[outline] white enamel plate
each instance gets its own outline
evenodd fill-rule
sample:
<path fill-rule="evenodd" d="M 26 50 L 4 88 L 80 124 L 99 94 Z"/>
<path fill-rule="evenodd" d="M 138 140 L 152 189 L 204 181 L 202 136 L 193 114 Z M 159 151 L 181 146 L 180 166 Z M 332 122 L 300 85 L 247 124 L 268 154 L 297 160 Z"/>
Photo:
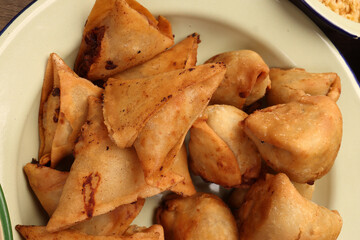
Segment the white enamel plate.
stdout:
<path fill-rule="evenodd" d="M 360 91 L 356 81 L 343 58 L 322 32 L 298 9 L 287 0 L 186 0 L 182 1 L 172 0 L 164 1 L 160 0 L 144 1 L 140 2 L 155 15 L 163 15 L 171 21 L 176 41 L 179 41 L 189 34 L 199 32 L 202 41 L 199 46 L 198 64 L 200 64 L 213 55 L 226 51 L 242 49 L 250 49 L 258 52 L 270 67 L 301 67 L 311 72 L 337 72 L 342 81 L 342 94 L 338 102 L 343 115 L 344 123 L 343 142 L 335 164 L 328 175 L 316 183 L 314 202 L 339 211 L 345 222 L 339 239 L 355 239 L 358 235 L 358 218 L 360 214 L 360 190 L 358 184 L 360 165 L 359 159 L 360 155 L 359 141 L 360 131 Z M 6 199 L 10 217 L 14 239 L 22 239 L 14 229 L 15 224 L 46 224 L 46 218 L 29 187 L 22 169 L 25 164 L 36 158 L 39 144 L 37 121 L 39 101 L 46 61 L 51 52 L 56 52 L 72 67 L 80 42 L 84 23 L 93 5 L 94 0 L 39 0 L 34 3 L 15 20 L 0 36 L 0 183 Z M 148 201 L 135 222 L 141 225 L 148 225 L 152 223 L 153 211 L 161 196 L 157 196 Z M 2 227 L 8 228 L 6 222 L 7 217 L 6 206 L 0 201 Z M 209 189 L 213 191 L 223 191 L 212 184 Z"/>

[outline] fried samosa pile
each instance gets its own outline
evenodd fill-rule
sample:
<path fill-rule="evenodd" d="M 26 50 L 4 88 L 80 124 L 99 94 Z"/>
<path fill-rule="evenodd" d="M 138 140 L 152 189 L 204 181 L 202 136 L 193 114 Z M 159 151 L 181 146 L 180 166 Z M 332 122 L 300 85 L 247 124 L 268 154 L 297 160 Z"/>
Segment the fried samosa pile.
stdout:
<path fill-rule="evenodd" d="M 24 170 L 30 186 L 49 217 L 47 226 L 17 225 L 16 230 L 26 239 L 225 239 L 336 239 L 342 227 L 342 220 L 339 213 L 317 205 L 311 201 L 316 181 L 331 170 L 340 147 L 342 136 L 342 115 L 336 103 L 341 93 L 340 77 L 335 73 L 310 73 L 298 68 L 285 69 L 269 68 L 259 54 L 252 50 L 237 50 L 221 53 L 197 66 L 197 53 L 200 37 L 198 33 L 192 33 L 175 44 L 170 22 L 160 15 L 157 19 L 144 7 L 134 0 L 97 0 L 86 22 L 79 51 L 73 69 L 55 53 L 50 54 L 46 67 L 39 109 L 39 126 L 40 144 L 38 160 L 25 165 Z M 132 225 L 148 198 L 160 194 L 163 201 L 154 213 L 155 225 L 144 227 Z M 193 182 L 193 176 L 200 176 L 208 186 L 219 185 L 232 191 L 228 197 L 221 198 L 211 193 L 201 192 Z"/>

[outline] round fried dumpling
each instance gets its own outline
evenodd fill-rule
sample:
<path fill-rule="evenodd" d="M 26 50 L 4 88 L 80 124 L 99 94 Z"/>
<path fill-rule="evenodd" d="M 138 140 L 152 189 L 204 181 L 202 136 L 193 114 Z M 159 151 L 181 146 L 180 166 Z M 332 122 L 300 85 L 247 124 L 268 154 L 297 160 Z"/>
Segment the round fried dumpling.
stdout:
<path fill-rule="evenodd" d="M 310 183 L 322 177 L 331 169 L 340 147 L 342 136 L 342 118 L 340 110 L 334 101 L 330 98 L 326 96 L 304 96 L 298 101 L 273 106 L 255 112 L 245 119 L 244 124 L 244 130 L 249 137 L 254 141 L 262 157 L 271 168 L 278 172 L 283 172 L 287 174 L 292 181 L 303 183 Z"/>
<path fill-rule="evenodd" d="M 260 55 L 253 51 L 249 50 L 239 50 L 230 52 L 222 53 L 215 56 L 206 61 L 206 63 L 212 63 L 221 62 L 225 63 L 227 70 L 223 81 L 213 95 L 211 101 L 212 104 L 225 104 L 232 105 L 238 108 L 242 108 L 247 98 L 251 93 L 255 85 L 262 86 L 262 88 L 266 89 L 269 84 L 260 84 L 265 80 L 269 73 L 269 68 L 263 60 Z M 265 94 L 265 90 L 263 91 L 257 88 L 255 95 L 251 98 L 256 100 L 263 97 L 257 94 L 261 93 Z M 252 103 L 248 101 L 248 105 Z M 257 95 L 256 99 L 254 96 Z"/>
<path fill-rule="evenodd" d="M 197 175 L 208 181 L 216 183 L 225 187 L 236 187 L 241 184 L 245 185 L 252 182 L 259 174 L 261 166 L 261 162 L 260 155 L 257 150 L 255 145 L 247 136 L 244 132 L 241 122 L 247 117 L 246 113 L 232 106 L 226 105 L 212 105 L 207 107 L 201 117 L 196 120 L 190 131 L 189 151 L 191 159 L 189 164 L 192 171 Z"/>
<path fill-rule="evenodd" d="M 297 68 L 289 69 L 271 68 L 269 73 L 271 80 L 271 89 L 267 93 L 267 98 L 268 104 L 273 105 L 285 103 L 298 100 L 300 98 L 305 95 L 318 96 L 327 96 L 337 102 L 341 92 L 341 84 L 339 76 L 335 73 L 311 73 L 307 72 L 303 69 Z"/>
<path fill-rule="evenodd" d="M 267 175 L 265 180 L 258 180 L 250 189 L 246 196 L 245 202 L 236 216 L 238 221 L 240 240 L 286 239 L 327 240 L 336 240 L 342 228 L 342 219 L 338 212 L 334 210 L 332 211 L 324 207 L 322 207 L 301 196 L 289 179 L 285 174 L 281 173 L 276 175 Z"/>
<path fill-rule="evenodd" d="M 166 200 L 157 211 L 157 222 L 163 226 L 165 235 L 165 239 L 170 240 L 180 239 L 185 240 L 200 239 L 213 240 L 227 240 L 238 239 L 238 232 L 235 220 L 230 210 L 220 198 L 212 194 L 202 193 L 198 193 L 192 196 L 183 198 L 179 197 L 174 199 Z"/>

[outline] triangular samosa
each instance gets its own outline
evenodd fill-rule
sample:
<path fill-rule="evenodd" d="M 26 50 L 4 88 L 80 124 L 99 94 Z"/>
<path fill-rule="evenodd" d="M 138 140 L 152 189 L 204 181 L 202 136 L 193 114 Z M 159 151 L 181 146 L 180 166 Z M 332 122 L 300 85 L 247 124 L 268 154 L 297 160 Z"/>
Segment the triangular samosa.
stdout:
<path fill-rule="evenodd" d="M 304 95 L 319 96 L 321 95 L 329 97 L 335 101 L 337 101 L 340 95 L 341 91 L 341 82 L 339 76 L 335 73 L 331 72 L 327 73 L 310 73 L 300 68 L 285 69 L 275 68 L 271 68 L 270 71 L 271 85 L 272 85 L 271 89 L 267 92 L 267 100 L 270 105 L 280 104 L 298 100 Z"/>
<path fill-rule="evenodd" d="M 276 171 L 286 173 L 292 181 L 300 183 L 311 183 L 325 175 L 332 167 L 340 147 L 342 136 L 342 115 L 336 103 L 330 98 L 326 96 L 303 96 L 297 101 L 276 105 L 256 111 L 248 116 L 244 121 L 244 131 L 256 145 L 259 151 L 261 156 L 270 167 Z"/>
<path fill-rule="evenodd" d="M 146 198 L 157 194 L 162 191 L 150 186 L 145 183 L 144 176 L 141 166 L 135 151 L 133 148 L 123 149 L 118 148 L 111 140 L 108 136 L 107 130 L 103 122 L 102 105 L 101 100 L 91 97 L 89 99 L 89 108 L 87 121 L 82 128 L 82 134 L 75 147 L 75 160 L 72 166 L 70 173 L 63 190 L 58 207 L 50 219 L 47 226 L 47 230 L 53 232 L 65 229 L 83 220 L 109 212 L 121 205 L 128 204 L 133 202 L 140 198 Z M 167 187 L 168 189 L 184 178 L 181 178 L 177 181 L 169 181 L 173 184 Z"/>
<path fill-rule="evenodd" d="M 157 21 L 149 11 L 134 0 L 97 0 L 86 22 L 81 44 L 75 64 L 74 70 L 80 76 L 92 80 L 105 79 L 110 76 L 142 63 L 150 59 L 171 46 L 174 42 L 170 23 L 163 17 L 160 16 Z"/>
<path fill-rule="evenodd" d="M 197 53 L 198 43 L 200 43 L 199 35 L 196 33 L 194 33 L 175 45 L 171 48 L 159 54 L 150 60 L 142 64 L 129 69 L 113 76 L 110 77 L 114 78 L 131 79 L 137 78 L 141 78 L 150 76 L 178 69 L 182 69 L 191 67 L 195 66 L 197 59 Z"/>
<path fill-rule="evenodd" d="M 142 165 L 147 183 L 154 186 L 162 188 L 161 183 L 162 175 L 167 172 L 171 166 L 175 157 L 183 143 L 186 133 L 196 119 L 205 108 L 214 92 L 224 77 L 226 67 L 222 63 L 217 64 L 207 64 L 184 70 L 178 70 L 140 79 L 125 80 L 121 80 L 110 79 L 105 89 L 104 98 L 104 118 L 111 137 L 120 148 L 129 147 L 134 145 Z"/>
<path fill-rule="evenodd" d="M 45 76 L 42 93 L 39 117 L 39 124 L 41 144 L 39 154 L 40 164 L 46 164 L 50 154 L 51 167 L 55 167 L 61 159 L 72 153 L 76 140 L 80 132 L 81 127 L 85 121 L 87 113 L 87 100 L 88 96 L 93 96 L 100 97 L 103 91 L 102 89 L 96 86 L 86 79 L 80 78 L 68 67 L 51 67 L 51 65 L 46 69 L 53 70 L 53 75 L 47 72 Z M 56 54 L 51 54 L 50 59 L 56 60 L 48 60 L 50 64 L 55 61 L 65 64 Z M 51 87 L 48 87 L 52 85 L 52 90 L 48 91 Z"/>
<path fill-rule="evenodd" d="M 266 89 L 267 85 L 262 86 L 261 82 L 265 80 L 269 73 L 269 68 L 259 54 L 250 50 L 237 50 L 239 51 L 234 51 L 222 53 L 214 56 L 205 62 L 208 63 L 222 62 L 226 65 L 227 69 L 224 79 L 214 94 L 211 100 L 211 104 L 225 104 L 234 106 L 241 109 L 245 103 L 247 97 L 249 97 L 255 85 L 261 86 Z"/>
<path fill-rule="evenodd" d="M 28 163 L 24 168 L 26 174 L 32 189 L 43 207 L 47 212 L 50 217 L 55 210 L 59 202 L 64 185 L 69 174 L 68 172 L 62 172 L 42 165 Z M 72 228 L 84 233 L 91 235 L 116 235 L 124 233 L 125 231 L 139 213 L 144 204 L 145 199 L 139 199 L 136 202 L 119 206 L 115 210 L 92 218 L 73 226 Z"/>
<path fill-rule="evenodd" d="M 253 240 L 276 239 L 296 239 L 319 240 L 336 240 L 342 228 L 343 220 L 336 210 L 330 210 L 320 206 L 301 196 L 285 174 L 280 173 L 276 175 L 267 174 L 265 180 L 260 179 L 252 186 L 246 196 L 245 201 L 237 215 L 240 234 L 239 235 L 241 240 L 253 239 Z"/>

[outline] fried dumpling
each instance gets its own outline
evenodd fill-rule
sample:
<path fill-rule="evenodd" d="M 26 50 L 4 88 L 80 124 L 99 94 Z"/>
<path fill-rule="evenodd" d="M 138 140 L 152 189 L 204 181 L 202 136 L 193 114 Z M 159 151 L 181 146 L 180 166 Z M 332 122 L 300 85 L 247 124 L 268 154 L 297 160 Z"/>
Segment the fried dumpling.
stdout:
<path fill-rule="evenodd" d="M 62 172 L 42 165 L 28 163 L 24 168 L 26 174 L 30 185 L 35 194 L 43 207 L 47 212 L 50 217 L 57 207 L 64 185 L 69 174 L 68 172 Z M 140 199 L 134 203 L 122 205 L 110 212 L 91 218 L 72 227 L 72 229 L 76 229 L 83 233 L 91 235 L 116 235 L 124 233 L 125 231 L 139 213 L 144 204 L 145 199 Z"/>
<path fill-rule="evenodd" d="M 190 164 L 191 169 L 195 174 L 200 176 L 208 181 L 213 182 L 225 187 L 237 187 L 241 184 L 245 185 L 251 183 L 259 176 L 261 165 L 261 160 L 260 155 L 255 145 L 244 132 L 241 122 L 247 117 L 246 113 L 232 106 L 226 105 L 212 105 L 207 107 L 201 117 L 197 119 L 191 128 L 190 133 L 189 150 L 191 159 Z"/>
<path fill-rule="evenodd" d="M 140 79 L 124 80 L 109 79 L 104 94 L 104 117 L 110 136 L 120 148 L 134 146 L 141 162 L 147 183 L 157 187 L 162 188 L 162 175 L 170 169 L 175 157 L 184 141 L 185 136 L 189 128 L 206 106 L 213 93 L 223 78 L 225 71 L 225 66 L 222 64 L 207 64 L 184 70 L 178 70 Z"/>
<path fill-rule="evenodd" d="M 224 79 L 214 94 L 211 100 L 211 104 L 225 104 L 234 106 L 240 109 L 242 108 L 247 98 L 251 93 L 255 85 L 262 86 L 265 90 L 268 84 L 259 84 L 265 80 L 270 70 L 259 54 L 250 50 L 239 50 L 230 52 L 222 53 L 215 56 L 206 61 L 206 63 L 224 62 L 227 69 Z M 257 89 L 257 92 L 266 92 Z M 251 100 L 254 101 L 255 97 Z M 256 98 L 260 98 L 258 95 Z"/>
<path fill-rule="evenodd" d="M 165 235 L 165 239 L 169 240 L 176 239 L 184 239 L 188 240 L 192 239 L 225 240 L 238 239 L 238 232 L 235 220 L 231 212 L 224 202 L 218 197 L 212 194 L 198 193 L 190 197 L 179 197 L 167 200 L 158 208 L 156 216 L 157 218 L 157 222 L 163 226 Z"/>
<path fill-rule="evenodd" d="M 70 69 L 66 67 L 60 57 L 55 54 L 51 54 L 45 76 L 42 93 L 39 117 L 40 141 L 41 141 L 39 154 L 40 164 L 45 165 L 50 159 L 51 163 L 51 167 L 55 167 L 60 160 L 72 153 L 76 140 L 80 132 L 81 127 L 85 121 L 87 114 L 87 100 L 88 96 L 100 97 L 103 91 L 102 89 L 96 86 L 86 79 L 80 78 Z"/>
<path fill-rule="evenodd" d="M 326 96 L 304 96 L 297 101 L 273 106 L 255 112 L 245 119 L 244 129 L 246 133 L 255 143 L 262 157 L 271 168 L 278 172 L 283 172 L 287 174 L 292 181 L 303 183 L 310 183 L 326 174 L 331 168 L 334 162 L 341 144 L 342 134 L 342 116 L 338 107 L 334 101 Z"/>
<path fill-rule="evenodd" d="M 35 239 L 40 240 L 69 240 L 73 239 L 80 240 L 164 240 L 163 230 L 160 225 L 154 225 L 148 228 L 142 228 L 135 231 L 131 229 L 123 235 L 101 236 L 97 236 L 89 235 L 73 229 L 69 229 L 57 232 L 51 233 L 47 231 L 45 226 L 32 226 L 18 225 L 14 228 L 27 240 L 31 240 Z"/>
<path fill-rule="evenodd" d="M 97 0 L 87 20 L 83 34 L 82 40 L 74 68 L 76 73 L 80 76 L 92 80 L 105 79 L 110 76 L 125 70 L 148 60 L 173 45 L 174 42 L 170 22 L 160 15 L 157 21 L 148 10 L 134 0 Z"/>
<path fill-rule="evenodd" d="M 197 59 L 197 50 L 200 39 L 198 33 L 194 33 L 175 45 L 171 48 L 159 54 L 153 58 L 146 62 L 124 71 L 118 74 L 111 76 L 113 78 L 132 79 L 137 78 L 141 78 L 150 76 L 179 69 L 183 69 L 195 66 Z"/>
<path fill-rule="evenodd" d="M 260 180 L 251 187 L 246 197 L 245 203 L 242 206 L 237 216 L 239 225 L 240 239 L 264 240 L 265 239 L 280 239 L 335 240 L 341 231 L 342 225 L 342 219 L 337 211 L 332 211 L 320 206 L 301 196 L 285 174 L 280 173 L 276 175 L 267 175 L 265 180 Z"/>
<path fill-rule="evenodd" d="M 270 75 L 272 87 L 267 94 L 267 98 L 268 104 L 273 105 L 295 101 L 305 95 L 318 96 L 327 96 L 337 102 L 341 92 L 341 84 L 339 76 L 335 73 L 310 73 L 305 71 L 305 69 L 295 68 L 290 69 L 270 68 Z"/>
<path fill-rule="evenodd" d="M 47 227 L 48 231 L 53 232 L 68 228 L 81 221 L 109 212 L 122 205 L 131 203 L 136 201 L 140 198 L 146 198 L 157 194 L 162 191 L 150 186 L 145 183 L 144 176 L 141 166 L 135 151 L 133 148 L 123 149 L 118 148 L 111 140 L 108 136 L 108 133 L 103 121 L 102 108 L 101 101 L 93 97 L 89 97 L 89 109 L 87 121 L 82 128 L 82 134 L 77 143 L 75 149 L 75 160 L 73 164 L 68 178 L 66 182 L 57 208 L 49 220 Z M 173 183 L 167 187 L 169 188 L 176 184 L 176 181 L 169 181 Z"/>

